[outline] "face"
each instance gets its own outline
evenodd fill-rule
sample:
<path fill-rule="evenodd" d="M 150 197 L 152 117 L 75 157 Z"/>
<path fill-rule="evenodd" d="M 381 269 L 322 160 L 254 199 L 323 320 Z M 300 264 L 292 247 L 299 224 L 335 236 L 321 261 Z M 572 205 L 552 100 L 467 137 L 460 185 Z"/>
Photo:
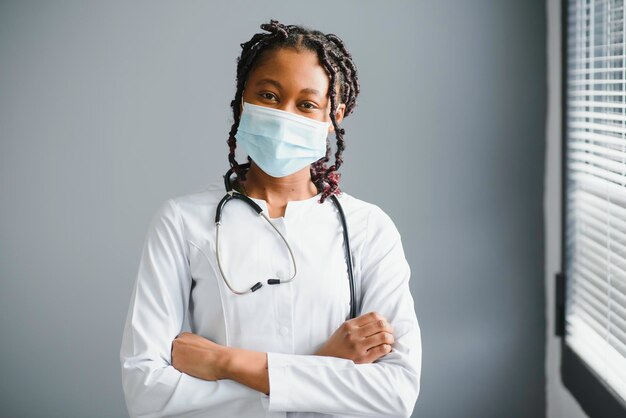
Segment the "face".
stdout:
<path fill-rule="evenodd" d="M 268 56 L 250 72 L 243 94 L 244 101 L 250 103 L 286 111 L 320 121 L 330 121 L 330 99 L 327 94 L 329 85 L 329 77 L 320 64 L 317 55 L 311 51 L 305 50 L 299 52 L 291 48 L 281 48 L 270 52 Z M 346 104 L 337 104 L 336 119 L 338 125 L 343 118 Z M 330 123 L 329 133 L 335 129 Z"/>

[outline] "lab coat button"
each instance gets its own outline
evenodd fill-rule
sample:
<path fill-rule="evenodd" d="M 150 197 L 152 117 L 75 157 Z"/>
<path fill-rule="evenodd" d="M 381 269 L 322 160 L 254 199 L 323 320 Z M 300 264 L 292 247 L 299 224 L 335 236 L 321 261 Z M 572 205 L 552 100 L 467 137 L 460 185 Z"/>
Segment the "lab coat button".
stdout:
<path fill-rule="evenodd" d="M 287 335 L 289 330 L 287 327 L 283 326 L 282 326 L 279 331 L 281 335 Z"/>

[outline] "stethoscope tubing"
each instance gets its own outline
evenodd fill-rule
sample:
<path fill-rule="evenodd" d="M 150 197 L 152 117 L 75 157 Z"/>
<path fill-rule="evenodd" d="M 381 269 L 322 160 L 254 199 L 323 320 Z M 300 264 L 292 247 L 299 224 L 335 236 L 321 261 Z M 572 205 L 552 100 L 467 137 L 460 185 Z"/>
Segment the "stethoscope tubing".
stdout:
<path fill-rule="evenodd" d="M 262 282 L 258 282 L 249 289 L 245 291 L 239 291 L 233 288 L 227 279 L 222 266 L 219 254 L 219 231 L 222 213 L 226 204 L 233 199 L 238 199 L 244 202 L 253 209 L 256 214 L 263 217 L 267 222 L 280 236 L 287 246 L 291 257 L 294 270 L 292 277 L 286 280 L 276 279 L 268 279 L 267 284 L 278 284 L 291 282 L 295 278 L 297 271 L 295 257 L 290 245 L 283 235 L 270 220 L 259 205 L 247 196 L 233 189 L 231 183 L 230 178 L 233 172 L 233 168 L 230 168 L 224 176 L 226 194 L 217 205 L 215 218 L 216 230 L 216 256 L 219 270 L 225 283 L 233 293 L 240 295 L 256 291 L 262 286 Z M 350 295 L 351 299 L 350 304 L 350 318 L 356 318 L 356 308 L 355 288 L 353 266 L 353 261 L 351 255 L 348 230 L 345 214 L 340 203 L 335 195 L 329 196 L 337 208 L 339 213 L 342 225 L 344 242 L 349 279 Z M 246 163 L 239 166 L 243 168 L 249 168 L 250 163 Z"/>
<path fill-rule="evenodd" d="M 294 254 L 292 249 L 285 237 L 283 235 L 270 220 L 260 207 L 252 200 L 248 197 L 231 189 L 222 199 L 218 205 L 215 222 L 216 224 L 216 256 L 218 264 L 218 267 L 226 284 L 232 292 L 240 295 L 255 291 L 262 287 L 261 282 L 258 282 L 248 290 L 244 291 L 239 291 L 233 288 L 227 279 L 221 264 L 221 260 L 219 256 L 219 230 L 221 223 L 221 214 L 224 206 L 232 199 L 240 199 L 251 205 L 258 215 L 263 217 L 272 228 L 276 231 L 288 248 L 291 258 L 294 272 L 291 278 L 285 280 L 277 279 L 268 279 L 267 283 L 271 285 L 291 282 L 295 277 L 297 273 L 297 267 Z"/>

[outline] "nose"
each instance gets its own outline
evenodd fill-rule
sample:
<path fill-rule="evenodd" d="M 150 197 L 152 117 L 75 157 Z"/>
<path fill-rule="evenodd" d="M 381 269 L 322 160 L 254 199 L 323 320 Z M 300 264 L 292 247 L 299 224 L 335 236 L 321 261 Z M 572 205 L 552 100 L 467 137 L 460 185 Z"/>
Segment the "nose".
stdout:
<path fill-rule="evenodd" d="M 277 105 L 277 109 L 293 113 L 297 113 L 297 105 L 295 101 L 287 100 L 282 102 L 278 107 Z"/>

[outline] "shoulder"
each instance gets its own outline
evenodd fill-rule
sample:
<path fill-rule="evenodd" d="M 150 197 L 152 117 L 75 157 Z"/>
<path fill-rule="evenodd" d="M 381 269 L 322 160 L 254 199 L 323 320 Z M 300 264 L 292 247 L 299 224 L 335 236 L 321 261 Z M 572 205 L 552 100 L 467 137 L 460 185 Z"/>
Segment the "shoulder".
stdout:
<path fill-rule="evenodd" d="M 214 179 L 201 188 L 185 193 L 179 194 L 163 200 L 155 211 L 151 222 L 168 222 L 182 228 L 186 225 L 213 219 L 216 207 L 225 194 L 223 179 Z"/>
<path fill-rule="evenodd" d="M 183 212 L 199 207 L 216 206 L 225 194 L 223 180 L 219 179 L 215 179 L 203 187 L 186 193 L 171 197 L 168 201 L 179 208 Z"/>
<path fill-rule="evenodd" d="M 347 218 L 353 217 L 359 220 L 358 222 L 365 231 L 365 238 L 367 242 L 379 238 L 399 238 L 400 235 L 395 223 L 387 212 L 380 206 L 376 204 L 356 197 L 346 192 L 342 192 L 337 198 L 342 205 Z"/>
<path fill-rule="evenodd" d="M 358 267 L 357 271 L 363 276 L 362 280 L 367 281 L 371 286 L 370 277 L 379 277 L 378 273 L 374 274 L 375 269 L 383 268 L 389 271 L 397 271 L 396 269 L 407 264 L 400 234 L 394 221 L 384 208 L 377 204 L 346 194 L 343 199 L 346 203 L 346 207 L 352 208 L 359 218 L 360 225 L 351 224 L 352 231 L 350 240 L 356 242 L 356 257 Z M 379 279 L 384 282 L 383 278 Z"/>

